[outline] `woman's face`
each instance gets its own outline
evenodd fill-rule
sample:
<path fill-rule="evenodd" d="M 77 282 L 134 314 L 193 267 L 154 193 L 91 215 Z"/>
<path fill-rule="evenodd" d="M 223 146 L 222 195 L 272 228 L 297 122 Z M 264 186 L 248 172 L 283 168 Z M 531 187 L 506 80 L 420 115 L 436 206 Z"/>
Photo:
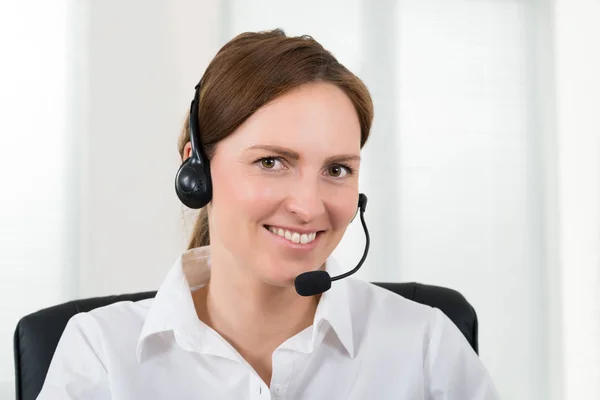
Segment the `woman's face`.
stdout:
<path fill-rule="evenodd" d="M 217 145 L 211 164 L 213 187 L 213 198 L 209 208 L 211 250 L 221 261 L 234 266 L 242 272 L 272 285 L 289 286 L 300 273 L 318 269 L 337 246 L 357 210 L 358 196 L 358 174 L 360 163 L 360 124 L 353 104 L 342 90 L 330 83 L 315 83 L 297 88 L 262 107 L 232 134 Z"/>

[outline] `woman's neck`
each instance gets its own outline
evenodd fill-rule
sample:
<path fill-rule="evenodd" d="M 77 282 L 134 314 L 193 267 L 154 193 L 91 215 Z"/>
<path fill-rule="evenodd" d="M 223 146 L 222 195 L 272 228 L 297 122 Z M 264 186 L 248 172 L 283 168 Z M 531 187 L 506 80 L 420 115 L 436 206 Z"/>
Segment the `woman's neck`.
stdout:
<path fill-rule="evenodd" d="M 194 304 L 199 318 L 223 337 L 251 364 L 267 384 L 269 384 L 271 371 L 271 357 L 274 350 L 281 344 L 312 324 L 320 296 L 306 297 L 298 296 L 293 287 L 277 287 L 258 280 L 240 272 L 235 265 L 228 268 L 212 259 L 210 283 L 193 293 Z"/>
<path fill-rule="evenodd" d="M 318 301 L 317 297 L 300 297 L 293 288 L 284 288 L 274 287 L 262 282 L 240 284 L 230 280 L 222 281 L 217 277 L 211 276 L 210 283 L 199 291 L 197 297 L 201 304 L 196 304 L 205 310 L 211 327 L 219 331 L 231 333 L 235 337 L 249 341 L 255 340 L 259 342 L 270 340 L 286 339 L 301 331 L 312 324 Z"/>

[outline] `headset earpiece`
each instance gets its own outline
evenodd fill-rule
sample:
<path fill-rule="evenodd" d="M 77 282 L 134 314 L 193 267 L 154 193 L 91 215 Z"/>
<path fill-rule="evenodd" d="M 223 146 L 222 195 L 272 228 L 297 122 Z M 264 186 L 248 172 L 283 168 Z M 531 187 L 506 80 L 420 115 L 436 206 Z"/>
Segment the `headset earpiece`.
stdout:
<path fill-rule="evenodd" d="M 191 149 L 191 156 L 183 162 L 176 175 L 175 182 L 175 187 L 176 193 L 181 202 L 188 207 L 194 209 L 198 209 L 207 205 L 212 198 L 212 183 L 210 173 L 210 166 L 209 161 L 202 148 L 199 135 L 198 109 L 200 85 L 197 85 L 195 95 L 190 107 L 189 122 Z"/>

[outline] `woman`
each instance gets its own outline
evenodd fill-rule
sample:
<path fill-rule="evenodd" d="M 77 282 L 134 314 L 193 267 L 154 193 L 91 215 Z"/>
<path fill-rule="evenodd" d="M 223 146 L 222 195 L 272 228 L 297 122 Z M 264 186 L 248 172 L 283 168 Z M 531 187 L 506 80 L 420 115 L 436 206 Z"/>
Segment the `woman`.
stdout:
<path fill-rule="evenodd" d="M 278 31 L 242 34 L 225 45 L 212 60 L 200 83 L 189 115 L 202 146 L 190 143 L 190 121 L 185 124 L 178 148 L 183 159 L 200 166 L 193 174 L 184 166 L 176 177 L 179 197 L 193 207 L 202 207 L 187 251 L 176 261 L 154 300 L 119 303 L 74 316 L 69 322 L 56 351 L 40 399 L 244 399 L 248 398 L 327 399 L 497 399 L 497 394 L 485 368 L 457 328 L 440 311 L 416 303 L 362 281 L 350 279 L 338 280 L 330 290 L 313 296 L 299 296 L 294 287 L 295 278 L 303 273 L 323 269 L 335 275 L 341 272 L 330 256 L 357 212 L 360 151 L 368 138 L 374 109 L 366 86 L 310 37 L 291 38 Z M 201 179 L 204 199 L 198 203 L 186 199 L 192 177 Z"/>

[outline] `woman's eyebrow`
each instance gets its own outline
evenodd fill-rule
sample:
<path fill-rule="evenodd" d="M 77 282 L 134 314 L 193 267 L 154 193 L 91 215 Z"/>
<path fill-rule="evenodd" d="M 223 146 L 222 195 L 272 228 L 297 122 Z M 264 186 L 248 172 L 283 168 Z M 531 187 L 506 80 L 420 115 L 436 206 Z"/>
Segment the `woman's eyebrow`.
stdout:
<path fill-rule="evenodd" d="M 272 145 L 255 145 L 248 148 L 248 150 L 264 150 L 280 155 L 282 155 L 290 159 L 295 160 L 300 159 L 300 154 L 290 149 L 278 146 Z M 360 155 L 352 154 L 342 154 L 328 157 L 325 161 L 326 164 L 338 162 L 351 161 L 360 161 L 361 158 Z"/>
<path fill-rule="evenodd" d="M 348 154 L 341 154 L 343 155 L 339 155 L 328 157 L 325 161 L 326 164 L 343 162 L 354 161 L 360 161 L 361 159 L 362 158 L 358 155 Z"/>
<path fill-rule="evenodd" d="M 301 157 L 298 153 L 292 150 L 278 146 L 270 145 L 255 145 L 248 148 L 250 150 L 258 149 L 260 150 L 264 150 L 281 155 L 294 160 L 297 160 Z"/>

